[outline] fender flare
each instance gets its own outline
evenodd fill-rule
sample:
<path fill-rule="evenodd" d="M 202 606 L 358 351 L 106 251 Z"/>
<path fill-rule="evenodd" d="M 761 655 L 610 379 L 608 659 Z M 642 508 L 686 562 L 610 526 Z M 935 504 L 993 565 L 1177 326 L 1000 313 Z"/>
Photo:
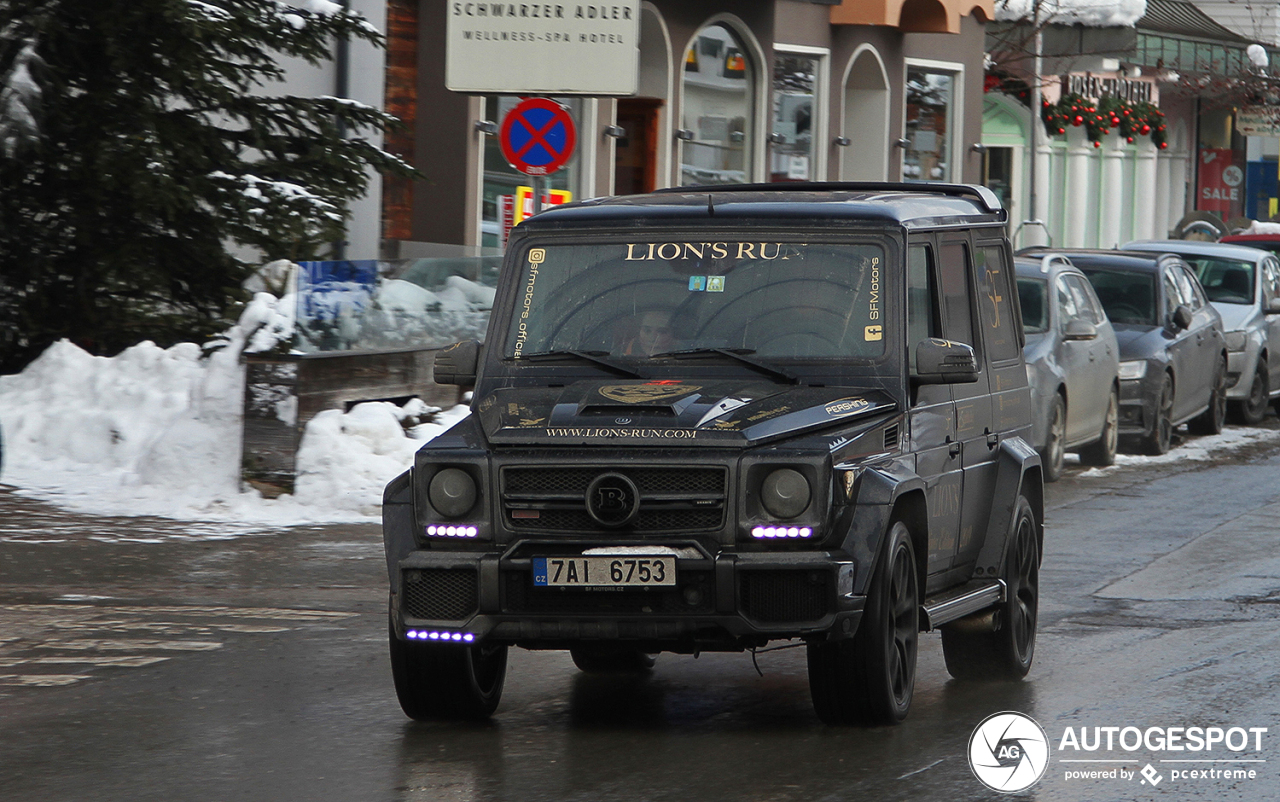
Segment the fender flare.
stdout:
<path fill-rule="evenodd" d="M 977 576 L 996 577 L 1002 575 L 1006 551 L 1006 543 L 1012 526 L 1017 497 L 1026 495 L 1035 515 L 1040 559 L 1043 560 L 1044 529 L 1043 515 L 1044 502 L 1042 466 L 1040 456 L 1033 447 L 1020 437 L 1001 440 L 997 460 L 997 473 L 992 506 L 984 544 L 977 558 L 975 572 Z"/>
<path fill-rule="evenodd" d="M 398 594 L 400 578 L 399 562 L 416 549 L 414 510 L 413 511 L 412 469 L 399 475 L 386 486 L 383 496 L 382 513 L 382 530 L 390 590 L 392 594 Z"/>
<path fill-rule="evenodd" d="M 921 504 L 925 503 L 925 481 L 913 471 L 891 469 L 887 467 L 867 468 L 859 479 L 854 505 L 854 513 L 844 547 L 858 566 L 853 592 L 858 595 L 866 594 L 893 512 L 904 495 L 919 493 Z M 924 562 L 920 560 L 920 555 L 927 555 L 928 532 L 912 528 L 913 543 L 916 547 L 918 570 L 923 571 Z M 927 526 L 927 511 L 922 506 L 916 524 L 922 522 Z"/>

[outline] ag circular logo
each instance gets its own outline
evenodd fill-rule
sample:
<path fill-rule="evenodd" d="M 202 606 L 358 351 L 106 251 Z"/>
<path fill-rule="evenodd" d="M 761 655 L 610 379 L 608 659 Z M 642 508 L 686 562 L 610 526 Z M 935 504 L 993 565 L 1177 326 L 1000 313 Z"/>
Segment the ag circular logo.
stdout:
<path fill-rule="evenodd" d="M 1033 719 L 1021 713 L 1008 711 L 995 714 L 982 721 L 975 729 L 969 740 L 968 757 L 970 767 L 976 778 L 990 789 L 1000 792 L 1017 792 L 1029 788 L 1041 779 L 1048 767 L 1050 749 L 1048 739 L 1042 727 Z"/>
<path fill-rule="evenodd" d="M 605 473 L 595 478 L 588 486 L 585 500 L 588 513 L 598 523 L 607 527 L 620 527 L 630 523 L 638 512 L 639 506 L 639 491 L 635 484 L 626 476 L 616 473 Z"/>

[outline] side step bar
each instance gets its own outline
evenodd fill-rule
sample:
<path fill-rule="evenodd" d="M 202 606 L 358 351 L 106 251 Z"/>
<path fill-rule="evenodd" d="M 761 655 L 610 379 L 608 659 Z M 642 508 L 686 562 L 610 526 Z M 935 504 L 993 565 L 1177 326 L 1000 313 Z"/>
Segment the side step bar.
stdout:
<path fill-rule="evenodd" d="M 921 606 L 920 613 L 920 631 L 931 631 L 942 625 L 1003 602 L 1006 597 L 1006 586 L 1004 580 L 996 580 L 975 588 L 966 585 L 956 593 L 934 600 Z"/>

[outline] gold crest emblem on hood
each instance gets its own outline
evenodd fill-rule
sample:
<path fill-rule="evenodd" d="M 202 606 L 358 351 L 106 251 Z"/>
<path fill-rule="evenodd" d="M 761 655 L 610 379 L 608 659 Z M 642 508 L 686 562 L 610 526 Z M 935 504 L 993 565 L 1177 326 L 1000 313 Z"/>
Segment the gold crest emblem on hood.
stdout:
<path fill-rule="evenodd" d="M 700 386 L 682 384 L 658 384 L 636 384 L 603 386 L 598 389 L 599 394 L 611 400 L 626 404 L 639 404 L 677 398 L 688 395 L 699 390 Z"/>

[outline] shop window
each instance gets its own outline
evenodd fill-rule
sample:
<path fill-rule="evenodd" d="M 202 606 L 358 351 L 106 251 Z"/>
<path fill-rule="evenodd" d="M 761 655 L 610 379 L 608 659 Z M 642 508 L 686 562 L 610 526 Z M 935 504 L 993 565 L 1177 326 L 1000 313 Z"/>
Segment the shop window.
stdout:
<path fill-rule="evenodd" d="M 507 163 L 496 136 L 485 136 L 483 144 L 483 179 L 480 246 L 488 248 L 503 248 L 511 226 L 518 222 L 532 210 L 532 178 L 516 170 Z M 559 171 L 545 178 L 544 185 L 553 202 L 565 202 L 578 199 L 580 194 L 580 159 L 576 152 Z M 483 118 L 500 124 L 506 115 L 522 98 L 512 96 L 486 97 Z M 583 117 L 582 99 L 555 98 L 558 102 L 568 107 L 574 120 L 580 124 Z"/>
<path fill-rule="evenodd" d="M 751 177 L 751 155 L 755 140 L 754 125 L 754 100 L 757 83 L 756 69 L 740 39 L 727 26 L 715 24 L 701 30 L 686 55 L 682 84 L 683 91 L 681 128 L 692 132 L 692 139 L 685 141 L 681 149 L 681 185 L 746 183 Z"/>
<path fill-rule="evenodd" d="M 954 175 L 952 154 L 956 133 L 956 96 L 959 80 L 958 72 L 917 65 L 908 65 L 907 70 L 905 137 L 908 142 L 903 155 L 902 175 L 905 181 L 951 181 Z"/>
<path fill-rule="evenodd" d="M 773 108 L 770 143 L 770 181 L 806 181 L 818 178 L 815 128 L 820 124 L 818 104 L 826 93 L 820 91 L 823 61 L 821 56 L 777 51 L 774 62 L 773 77 Z"/>

